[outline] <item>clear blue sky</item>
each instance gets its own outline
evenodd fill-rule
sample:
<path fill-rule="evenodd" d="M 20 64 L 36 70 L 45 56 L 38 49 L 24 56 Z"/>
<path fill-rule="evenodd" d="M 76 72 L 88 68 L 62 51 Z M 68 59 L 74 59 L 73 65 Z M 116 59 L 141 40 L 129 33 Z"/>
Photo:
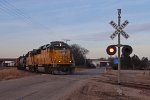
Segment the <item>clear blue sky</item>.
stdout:
<path fill-rule="evenodd" d="M 115 30 L 110 26 L 109 22 L 112 20 L 117 23 L 117 10 L 118 8 L 122 9 L 122 17 L 121 22 L 127 20 L 130 22 L 124 30 L 130 35 L 130 39 L 125 39 L 121 36 L 121 44 L 130 44 L 133 48 L 133 53 L 141 57 L 150 57 L 150 45 L 149 47 L 150 39 L 150 0 L 90 0 L 0 0 L 0 57 L 17 57 L 24 54 L 33 49 L 40 47 L 41 45 L 48 44 L 49 42 L 57 40 L 70 39 L 69 44 L 78 44 L 83 47 L 89 50 L 90 52 L 87 57 L 92 58 L 109 57 L 106 53 L 106 47 L 110 44 L 117 44 L 117 36 L 113 41 L 109 37 Z"/>

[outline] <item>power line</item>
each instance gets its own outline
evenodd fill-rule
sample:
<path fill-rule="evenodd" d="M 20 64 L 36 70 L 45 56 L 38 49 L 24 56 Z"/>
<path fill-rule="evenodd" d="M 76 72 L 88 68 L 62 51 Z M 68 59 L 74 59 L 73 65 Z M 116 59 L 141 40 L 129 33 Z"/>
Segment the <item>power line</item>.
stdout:
<path fill-rule="evenodd" d="M 11 9 L 1 4 L 1 1 L 0 4 L 0 10 L 10 15 L 17 16 L 19 16 L 22 20 L 28 24 L 32 24 L 31 23 L 28 19 L 27 21 L 26 19 L 21 17 L 20 14 L 19 14 L 15 12 Z"/>
<path fill-rule="evenodd" d="M 1 2 L 0 0 L 0 10 L 4 11 L 6 13 L 20 17 L 22 20 L 28 24 L 33 24 L 31 25 L 37 26 L 44 29 L 49 30 L 49 28 L 42 24 L 38 22 L 33 20 L 30 16 L 28 16 L 22 11 L 7 1 L 6 0 L 2 0 Z"/>

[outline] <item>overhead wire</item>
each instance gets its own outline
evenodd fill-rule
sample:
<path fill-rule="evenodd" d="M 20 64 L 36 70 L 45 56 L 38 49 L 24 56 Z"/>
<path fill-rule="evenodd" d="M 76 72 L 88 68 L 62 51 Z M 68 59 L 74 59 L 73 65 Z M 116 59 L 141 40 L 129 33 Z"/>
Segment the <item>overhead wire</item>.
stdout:
<path fill-rule="evenodd" d="M 32 23 L 28 20 L 26 20 L 26 19 L 21 17 L 20 14 L 19 14 L 15 12 L 11 9 L 8 7 L 4 6 L 1 2 L 0 0 L 0 10 L 10 15 L 12 15 L 16 17 L 17 16 L 19 16 L 22 20 L 28 24 Z"/>
<path fill-rule="evenodd" d="M 19 17 L 26 23 L 32 25 L 37 26 L 44 29 L 48 30 L 50 29 L 46 26 L 34 20 L 32 19 L 34 18 L 32 18 L 26 14 L 21 10 L 16 7 L 12 4 L 5 0 L 1 0 L 3 1 L 0 0 L 0 6 L 0 10 L 6 12 L 4 13 L 10 14 L 14 16 L 14 15 Z"/>

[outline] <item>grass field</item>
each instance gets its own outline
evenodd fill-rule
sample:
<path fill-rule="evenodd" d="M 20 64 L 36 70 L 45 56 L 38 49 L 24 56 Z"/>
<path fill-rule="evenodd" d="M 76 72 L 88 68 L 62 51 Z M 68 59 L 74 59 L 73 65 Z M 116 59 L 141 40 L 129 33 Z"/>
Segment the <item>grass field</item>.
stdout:
<path fill-rule="evenodd" d="M 13 68 L 11 67 L 9 68 L 1 68 L 0 71 L 0 81 L 5 80 L 17 78 L 23 77 L 27 76 L 36 75 L 36 73 L 33 73 L 26 71 L 17 70 L 17 68 Z"/>

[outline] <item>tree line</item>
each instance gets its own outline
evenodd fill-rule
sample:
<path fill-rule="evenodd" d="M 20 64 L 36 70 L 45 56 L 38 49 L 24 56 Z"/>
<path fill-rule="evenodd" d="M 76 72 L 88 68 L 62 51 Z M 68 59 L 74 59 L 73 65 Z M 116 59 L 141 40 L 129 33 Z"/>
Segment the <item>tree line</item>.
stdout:
<path fill-rule="evenodd" d="M 132 57 L 128 56 L 121 56 L 121 69 L 127 69 L 140 70 L 149 69 L 150 67 L 150 63 L 147 57 L 142 57 L 141 59 L 136 55 L 134 54 Z M 116 59 L 116 57 L 113 58 L 111 57 L 107 59 L 110 61 L 111 61 L 110 66 L 113 66 L 114 70 L 115 68 L 116 70 L 118 65 L 116 64 L 114 64 L 114 59 Z"/>
<path fill-rule="evenodd" d="M 149 69 L 150 63 L 147 57 L 142 57 L 141 59 L 136 55 L 134 54 L 132 57 L 128 56 L 123 56 L 122 54 L 121 59 L 121 69 L 129 69 L 138 70 Z M 72 44 L 71 47 L 74 58 L 75 64 L 77 66 L 83 66 L 83 65 L 90 68 L 96 67 L 92 64 L 92 61 L 90 60 L 88 60 L 87 61 L 86 56 L 89 52 L 90 51 L 86 49 L 77 44 Z M 118 57 L 110 57 L 107 59 L 103 58 L 99 58 L 102 60 L 106 60 L 110 61 L 110 66 L 111 66 L 115 69 L 119 68 L 118 67 L 118 65 L 116 64 L 114 64 L 114 60 Z"/>
<path fill-rule="evenodd" d="M 71 47 L 74 59 L 75 63 L 76 66 L 80 66 L 84 67 L 93 68 L 95 67 L 94 64 L 93 65 L 91 60 L 86 58 L 86 56 L 89 52 L 90 51 L 86 49 L 77 44 L 72 44 Z"/>

